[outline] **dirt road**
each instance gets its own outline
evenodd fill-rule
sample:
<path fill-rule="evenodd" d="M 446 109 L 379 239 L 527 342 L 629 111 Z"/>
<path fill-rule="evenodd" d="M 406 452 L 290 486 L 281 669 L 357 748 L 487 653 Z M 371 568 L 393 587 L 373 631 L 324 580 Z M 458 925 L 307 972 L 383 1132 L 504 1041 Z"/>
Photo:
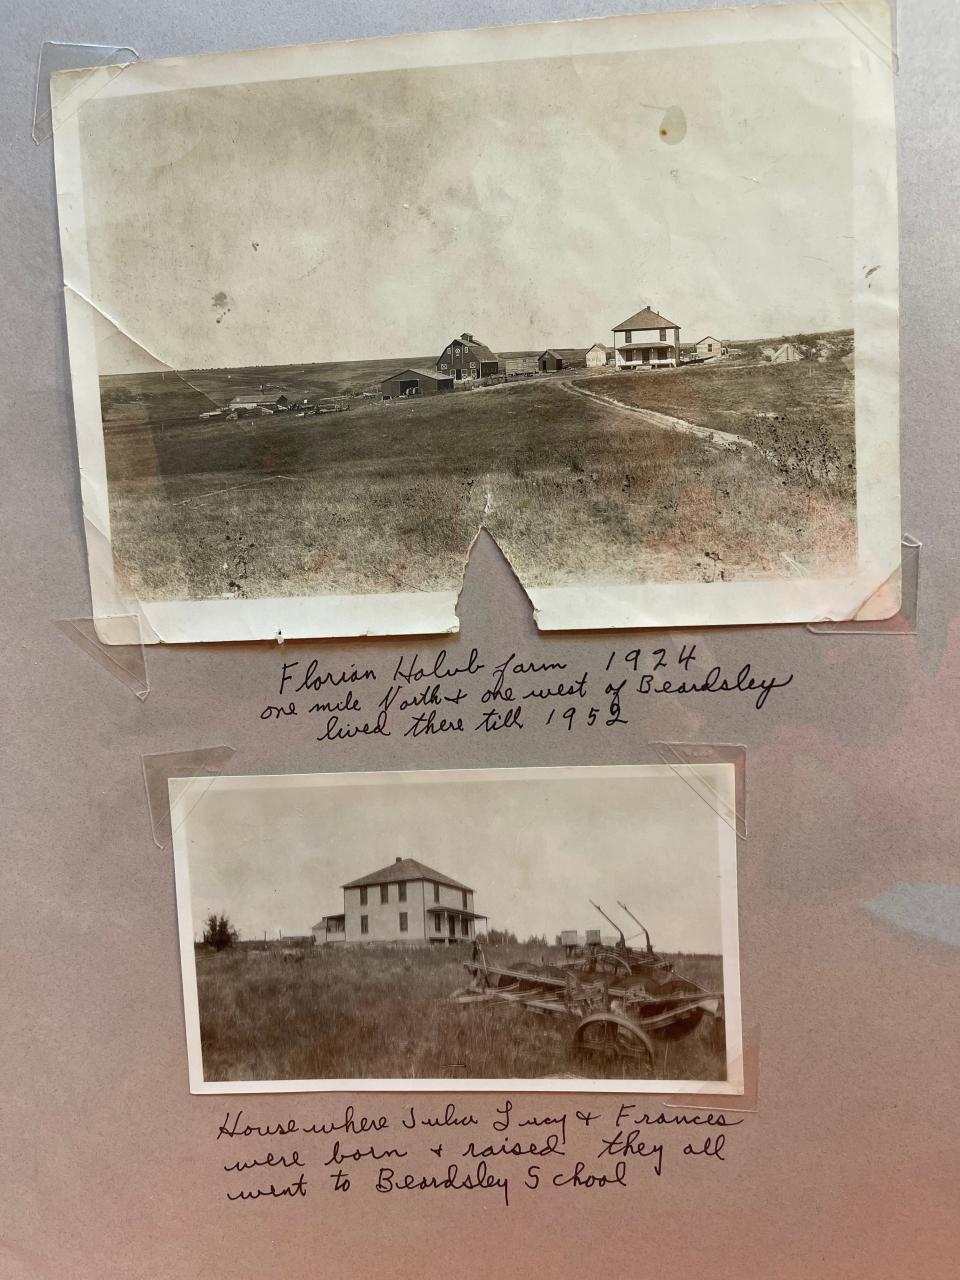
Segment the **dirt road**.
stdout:
<path fill-rule="evenodd" d="M 570 381 L 563 381 L 555 384 L 569 394 L 581 396 L 635 417 L 652 426 L 695 436 L 716 447 L 732 450 L 743 448 L 756 449 L 753 441 L 735 434 L 703 427 L 685 420 L 651 410 L 623 403 L 609 396 L 589 390 L 584 386 Z"/>

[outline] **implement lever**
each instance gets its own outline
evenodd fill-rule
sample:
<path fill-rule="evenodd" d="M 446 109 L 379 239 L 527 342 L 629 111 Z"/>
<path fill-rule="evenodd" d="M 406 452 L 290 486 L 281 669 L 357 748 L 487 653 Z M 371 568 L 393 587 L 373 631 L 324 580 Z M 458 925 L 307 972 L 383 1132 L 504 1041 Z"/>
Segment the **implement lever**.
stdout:
<path fill-rule="evenodd" d="M 621 947 L 626 948 L 626 940 L 622 930 L 620 928 L 603 909 L 598 906 L 593 900 L 589 900 L 591 904 L 616 931 L 618 933 Z"/>
<path fill-rule="evenodd" d="M 646 940 L 646 949 L 648 953 L 653 954 L 653 949 L 649 933 L 646 928 L 637 918 L 624 903 L 618 901 L 618 906 L 625 911 L 628 916 L 636 923 L 645 936 Z"/>

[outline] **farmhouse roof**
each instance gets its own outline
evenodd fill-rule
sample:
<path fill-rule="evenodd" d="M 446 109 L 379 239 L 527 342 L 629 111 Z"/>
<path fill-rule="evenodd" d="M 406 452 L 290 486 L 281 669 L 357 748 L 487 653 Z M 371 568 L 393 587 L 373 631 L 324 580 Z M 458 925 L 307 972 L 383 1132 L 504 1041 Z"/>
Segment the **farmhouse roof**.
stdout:
<path fill-rule="evenodd" d="M 411 373 L 419 377 L 424 377 L 434 381 L 452 381 L 451 376 L 438 371 L 411 367 L 407 367 L 391 374 L 382 380 L 384 382 L 390 381 L 403 375 Z"/>
<path fill-rule="evenodd" d="M 674 322 L 653 311 L 651 307 L 647 306 L 613 328 L 614 332 L 635 329 L 640 330 L 649 329 L 672 328 L 677 327 Z"/>
<path fill-rule="evenodd" d="M 455 341 L 470 351 L 476 353 L 480 359 L 498 360 L 498 356 L 486 345 L 478 341 L 471 334 L 464 334 L 452 340 L 448 345 L 452 345 Z"/>
<path fill-rule="evenodd" d="M 458 889 L 472 891 L 469 887 L 411 858 L 397 858 L 395 862 L 384 868 L 340 886 L 345 889 L 408 881 L 427 880 Z"/>
<path fill-rule="evenodd" d="M 698 346 L 704 342 L 709 341 L 720 342 L 720 340 L 713 335 L 708 334 L 702 338 L 696 341 L 698 342 L 694 345 Z"/>

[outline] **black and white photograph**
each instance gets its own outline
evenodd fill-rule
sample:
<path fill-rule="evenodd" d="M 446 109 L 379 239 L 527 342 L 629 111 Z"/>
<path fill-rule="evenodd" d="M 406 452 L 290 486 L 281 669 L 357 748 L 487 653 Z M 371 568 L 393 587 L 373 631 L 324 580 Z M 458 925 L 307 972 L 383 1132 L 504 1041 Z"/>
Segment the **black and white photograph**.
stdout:
<path fill-rule="evenodd" d="M 304 1090 L 497 1088 L 743 1094 L 735 833 L 726 818 L 735 803 L 733 764 L 608 766 L 260 776 L 170 780 L 190 1085 L 194 1093 L 279 1092 Z"/>
<path fill-rule="evenodd" d="M 805 5 L 609 19 L 181 59 L 58 77 L 57 164 L 69 327 L 96 616 L 138 616 L 145 641 L 453 631 L 465 561 L 480 530 L 494 537 L 545 629 L 807 621 L 895 613 L 899 544 L 896 182 L 891 70 L 829 6 Z M 864 4 L 860 21 L 882 20 L 885 6 Z"/>

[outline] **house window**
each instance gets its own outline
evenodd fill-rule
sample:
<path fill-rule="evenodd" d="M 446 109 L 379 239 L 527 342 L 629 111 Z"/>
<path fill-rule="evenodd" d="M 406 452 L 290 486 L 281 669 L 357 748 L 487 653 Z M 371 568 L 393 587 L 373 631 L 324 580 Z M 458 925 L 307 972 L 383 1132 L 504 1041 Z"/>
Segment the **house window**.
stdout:
<path fill-rule="evenodd" d="M 464 938 L 469 936 L 469 924 L 467 918 L 464 916 L 461 920 L 461 934 Z"/>
<path fill-rule="evenodd" d="M 360 905 L 367 906 L 368 896 L 368 892 L 367 887 L 360 887 Z"/>
<path fill-rule="evenodd" d="M 386 883 L 380 886 L 380 898 L 381 904 L 386 904 L 389 900 L 389 887 Z"/>
<path fill-rule="evenodd" d="M 625 330 L 625 343 L 629 345 L 632 341 L 632 330 Z"/>
<path fill-rule="evenodd" d="M 433 915 L 434 924 L 433 927 L 435 932 L 441 931 L 442 927 L 442 913 L 436 911 Z"/>
<path fill-rule="evenodd" d="M 707 347 L 708 352 L 712 352 L 713 350 L 713 343 L 709 343 L 708 342 Z"/>
<path fill-rule="evenodd" d="M 360 920 L 360 931 L 362 935 L 368 934 L 368 915 L 361 915 Z"/>
<path fill-rule="evenodd" d="M 436 881 L 433 885 L 433 898 L 434 902 L 440 902 L 440 885 Z"/>
<path fill-rule="evenodd" d="M 462 908 L 466 911 L 468 908 L 468 890 L 462 890 Z"/>
<path fill-rule="evenodd" d="M 662 327 L 659 331 L 659 339 L 662 343 L 666 341 L 666 329 Z"/>
<path fill-rule="evenodd" d="M 406 882 L 400 882 L 398 885 L 398 901 L 403 902 L 407 902 L 407 887 Z"/>
<path fill-rule="evenodd" d="M 404 912 L 399 912 L 399 928 L 400 932 L 408 932 L 408 913 Z"/>

